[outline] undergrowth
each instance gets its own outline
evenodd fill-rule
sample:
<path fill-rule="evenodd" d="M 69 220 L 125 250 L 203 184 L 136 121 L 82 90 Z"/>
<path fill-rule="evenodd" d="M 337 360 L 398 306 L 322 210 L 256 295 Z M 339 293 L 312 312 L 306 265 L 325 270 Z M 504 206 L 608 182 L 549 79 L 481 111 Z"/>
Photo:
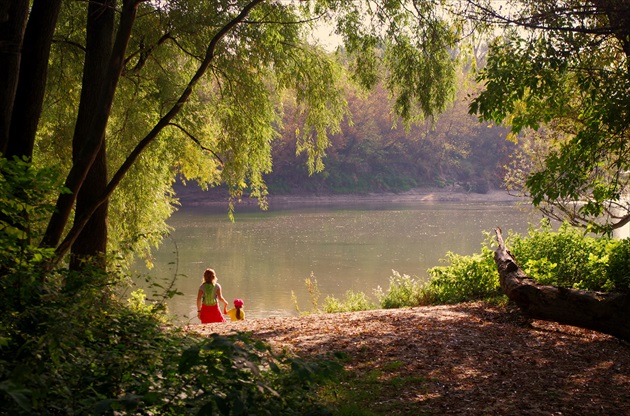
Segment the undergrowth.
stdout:
<path fill-rule="evenodd" d="M 176 327 L 165 325 L 166 318 L 160 308 L 149 308 L 142 301 L 142 294 L 135 294 L 130 303 L 120 301 L 113 292 L 107 275 L 90 272 L 74 278 L 82 280 L 71 291 L 61 284 L 59 290 L 46 283 L 38 284 L 23 308 L 9 310 L 2 306 L 0 322 L 0 400 L 3 404 L 0 415 L 162 414 L 235 415 L 244 414 L 288 415 L 329 412 L 317 401 L 316 387 L 322 380 L 332 378 L 340 367 L 333 361 L 308 362 L 287 354 L 274 352 L 268 345 L 253 340 L 246 334 L 200 338 L 188 335 Z M 14 303 L 5 301 L 10 294 L 3 292 L 3 305 Z"/>
<path fill-rule="evenodd" d="M 34 170 L 24 162 L 11 163 L 0 161 L 0 243 L 0 415 L 262 415 L 331 414 L 317 397 L 317 386 L 338 374 L 339 364 L 331 360 L 305 361 L 285 353 L 273 351 L 268 345 L 254 340 L 248 335 L 196 337 L 168 324 L 167 312 L 162 304 L 147 305 L 143 292 L 135 292 L 128 301 L 120 298 L 120 287 L 127 277 L 120 273 L 108 273 L 86 266 L 80 271 L 71 271 L 66 268 L 50 269 L 47 262 L 53 255 L 52 250 L 39 248 L 36 243 L 41 224 L 35 222 L 54 207 L 47 203 L 46 190 L 55 186 L 52 173 Z M 177 292 L 166 286 L 169 296 Z M 10 175 L 3 175 L 9 168 L 15 171 Z"/>

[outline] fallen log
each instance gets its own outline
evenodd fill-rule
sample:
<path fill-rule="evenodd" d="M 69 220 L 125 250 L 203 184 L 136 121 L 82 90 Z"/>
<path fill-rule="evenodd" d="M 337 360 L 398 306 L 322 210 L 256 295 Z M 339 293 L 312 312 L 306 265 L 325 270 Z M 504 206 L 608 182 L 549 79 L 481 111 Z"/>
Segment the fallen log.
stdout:
<path fill-rule="evenodd" d="M 500 228 L 496 228 L 496 235 L 499 246 L 494 253 L 494 259 L 498 269 L 501 288 L 510 300 L 514 301 L 526 317 L 554 322 L 593 330 L 614 336 L 630 342 L 630 296 L 626 293 L 613 293 L 595 292 L 564 288 L 539 284 L 523 272 L 510 252 L 506 249 Z"/>

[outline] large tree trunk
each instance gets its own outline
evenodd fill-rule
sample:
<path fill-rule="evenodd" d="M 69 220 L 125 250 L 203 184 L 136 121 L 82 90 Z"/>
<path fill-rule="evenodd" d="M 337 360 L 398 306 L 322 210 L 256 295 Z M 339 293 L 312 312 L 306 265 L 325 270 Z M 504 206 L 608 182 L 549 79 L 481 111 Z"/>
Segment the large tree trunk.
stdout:
<path fill-rule="evenodd" d="M 20 66 L 19 79 L 13 110 L 6 153 L 7 159 L 15 156 L 31 158 L 33 152 L 38 123 L 40 118 L 44 97 L 47 77 L 49 56 L 54 32 L 61 6 L 61 0 L 37 0 L 33 2 L 25 32 Z"/>
<path fill-rule="evenodd" d="M 88 262 L 92 265 L 105 270 L 106 266 L 106 253 L 108 233 L 107 227 L 108 211 L 108 202 L 103 202 L 96 210 L 89 214 L 89 219 L 72 246 L 71 252 L 70 269 L 79 270 Z M 75 214 L 81 217 L 91 210 L 97 200 L 105 191 L 107 183 L 106 150 L 103 144 L 86 178 L 77 198 Z"/>
<path fill-rule="evenodd" d="M 97 143 L 85 143 L 84 138 L 88 136 L 93 115 L 98 111 L 98 104 L 96 91 L 100 91 L 104 82 L 105 74 L 105 69 L 112 53 L 115 16 L 114 12 L 115 0 L 105 0 L 101 3 L 90 2 L 87 12 L 86 56 L 84 66 L 80 104 L 73 139 L 73 162 L 78 163 L 82 151 L 88 150 L 87 146 L 93 146 Z M 72 246 L 70 267 L 75 270 L 80 269 L 85 261 L 89 261 L 93 264 L 105 269 L 105 254 L 107 242 L 107 218 L 108 208 L 107 204 L 102 204 L 92 215 Z M 95 199 L 104 193 L 107 182 L 107 166 L 105 141 L 103 137 L 99 148 L 91 148 L 92 152 L 97 152 L 96 157 L 77 196 L 75 215 L 79 217 L 83 216 L 86 210 L 91 208 Z"/>
<path fill-rule="evenodd" d="M 109 119 L 116 89 L 123 69 L 126 50 L 130 39 L 137 12 L 137 7 L 141 0 L 123 0 L 122 8 L 119 13 L 119 24 L 111 55 L 106 67 L 100 91 L 91 92 L 96 94 L 95 112 L 91 116 L 89 126 L 78 154 L 73 159 L 73 164 L 66 179 L 65 185 L 71 192 L 59 195 L 56 205 L 56 209 L 49 222 L 41 244 L 44 247 L 57 247 L 67 224 L 75 204 L 78 193 L 84 182 L 92 165 L 100 151 Z"/>
<path fill-rule="evenodd" d="M 4 154 L 8 145 L 11 120 L 18 83 L 23 39 L 28 14 L 29 2 L 22 0 L 12 0 L 0 2 L 0 153 Z"/>
<path fill-rule="evenodd" d="M 551 321 L 593 330 L 612 335 L 624 340 L 630 341 L 630 295 L 621 293 L 608 293 L 592 292 L 541 285 L 526 275 L 517 264 L 514 258 L 506 248 L 499 227 L 496 231 L 499 246 L 493 255 L 500 277 L 501 288 L 510 300 L 514 301 L 524 314 L 530 318 Z"/>

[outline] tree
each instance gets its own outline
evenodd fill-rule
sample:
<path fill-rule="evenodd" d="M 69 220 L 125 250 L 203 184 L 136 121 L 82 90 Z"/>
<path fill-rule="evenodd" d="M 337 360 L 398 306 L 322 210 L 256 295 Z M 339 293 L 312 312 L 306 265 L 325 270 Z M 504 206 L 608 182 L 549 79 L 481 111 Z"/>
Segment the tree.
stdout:
<path fill-rule="evenodd" d="M 468 191 L 484 193 L 491 188 L 497 188 L 502 184 L 503 166 L 516 145 L 505 140 L 506 128 L 479 123 L 475 117 L 468 114 L 468 103 L 467 96 L 477 87 L 469 86 L 465 81 L 467 74 L 459 74 L 460 89 L 454 102 L 433 119 L 404 128 L 388 108 L 387 92 L 381 84 L 367 94 L 347 87 L 346 98 L 352 119 L 342 123 L 340 132 L 331 136 L 331 145 L 324 160 L 326 167 L 324 172 L 309 177 L 302 161 L 295 158 L 295 148 L 290 126 L 293 121 L 291 107 L 287 105 L 285 121 L 287 127 L 279 140 L 273 145 L 274 169 L 265 179 L 274 192 L 291 191 L 350 192 L 406 191 L 414 187 L 441 186 L 460 186 Z"/>
<path fill-rule="evenodd" d="M 23 35 L 28 15 L 28 3 L 15 1 L 13 2 L 3 2 L 0 6 L 0 54 L 2 65 L 0 65 L 0 76 L 3 81 L 0 87 L 0 118 L 0 150 L 3 154 L 6 153 L 6 147 L 8 142 L 11 119 L 18 84 L 21 55 L 19 51 L 23 41 Z"/>
<path fill-rule="evenodd" d="M 114 219 L 119 247 L 126 233 L 120 223 L 152 224 L 126 235 L 126 244 L 137 248 L 137 241 L 157 241 L 146 237 L 164 230 L 164 219 L 171 213 L 172 183 L 176 175 L 198 180 L 205 186 L 226 183 L 235 199 L 247 188 L 264 203 L 266 189 L 261 175 L 271 169 L 270 144 L 279 132 L 282 111 L 278 97 L 286 90 L 296 91 L 296 105 L 303 120 L 297 140 L 297 150 L 307 152 L 310 171 L 321 169 L 329 134 L 338 130 L 347 109 L 338 85 L 339 67 L 324 50 L 305 41 L 308 29 L 318 20 L 334 23 L 350 54 L 356 80 L 366 88 L 373 87 L 381 77 L 376 68 L 388 68 L 384 80 L 395 98 L 395 110 L 408 121 L 443 110 L 454 92 L 455 57 L 451 52 L 457 40 L 458 27 L 444 18 L 434 1 L 416 1 L 411 9 L 393 2 L 280 2 L 265 0 L 228 2 L 108 0 L 83 3 L 37 0 L 26 11 L 21 0 L 8 2 L 8 20 L 3 20 L 0 36 L 22 46 L 20 56 L 0 62 L 0 70 L 10 81 L 2 92 L 2 147 L 5 156 L 25 158 L 41 166 L 54 154 L 53 163 L 66 170 L 65 190 L 58 195 L 55 211 L 47 223 L 41 245 L 56 249 L 55 264 L 71 250 L 76 257 L 75 268 L 85 259 L 95 259 L 104 268 L 105 242 L 110 242 L 105 225 L 113 202 L 119 216 Z M 19 92 L 32 81 L 33 92 Z M 19 66 L 30 56 L 34 65 Z M 145 218 L 143 223 L 130 215 L 134 212 Z M 384 56 L 377 56 L 376 45 L 384 49 Z M 38 94 L 47 79 L 46 95 Z M 24 128 L 35 124 L 38 130 Z"/>
<path fill-rule="evenodd" d="M 510 124 L 514 136 L 525 131 L 546 141 L 545 147 L 535 146 L 543 160 L 517 164 L 522 171 L 521 180 L 516 183 L 549 217 L 565 220 L 598 232 L 609 232 L 630 222 L 630 205 L 628 201 L 630 161 L 627 156 L 630 132 L 630 7 L 626 1 L 572 1 L 550 2 L 542 1 L 520 2 L 512 15 L 485 5 L 475 4 L 478 19 L 513 28 L 494 40 L 484 69 L 480 72 L 479 79 L 487 87 L 472 102 L 470 111 L 482 119 Z"/>

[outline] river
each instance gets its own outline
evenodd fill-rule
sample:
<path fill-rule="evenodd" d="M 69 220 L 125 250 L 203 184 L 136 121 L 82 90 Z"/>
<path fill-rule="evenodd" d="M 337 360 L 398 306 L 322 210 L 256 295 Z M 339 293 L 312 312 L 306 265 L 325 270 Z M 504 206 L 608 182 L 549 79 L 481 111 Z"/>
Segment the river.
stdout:
<path fill-rule="evenodd" d="M 329 204 L 286 206 L 266 211 L 255 209 L 238 209 L 235 222 L 230 222 L 224 209 L 191 207 L 177 211 L 168 223 L 175 229 L 154 254 L 154 268 L 148 271 L 141 263 L 133 267 L 138 274 L 150 275 L 163 287 L 175 278 L 175 286 L 182 294 L 168 300 L 169 311 L 181 323 L 197 323 L 195 300 L 203 272 L 209 266 L 216 270 L 224 295 L 230 304 L 234 298 L 243 298 L 248 319 L 272 316 L 292 316 L 312 309 L 311 299 L 304 280 L 312 275 L 317 279 L 321 303 L 327 295 L 342 299 L 347 290 L 364 292 L 372 297 L 377 286 L 387 289 L 392 270 L 421 279 L 428 278 L 427 269 L 445 264 L 441 261 L 449 251 L 465 255 L 479 252 L 484 238 L 483 231 L 491 232 L 496 226 L 524 233 L 531 222 L 538 223 L 539 214 L 507 202 L 431 202 L 419 201 L 392 203 L 363 201 L 356 204 Z M 152 292 L 142 276 L 135 280 L 148 293 Z"/>

